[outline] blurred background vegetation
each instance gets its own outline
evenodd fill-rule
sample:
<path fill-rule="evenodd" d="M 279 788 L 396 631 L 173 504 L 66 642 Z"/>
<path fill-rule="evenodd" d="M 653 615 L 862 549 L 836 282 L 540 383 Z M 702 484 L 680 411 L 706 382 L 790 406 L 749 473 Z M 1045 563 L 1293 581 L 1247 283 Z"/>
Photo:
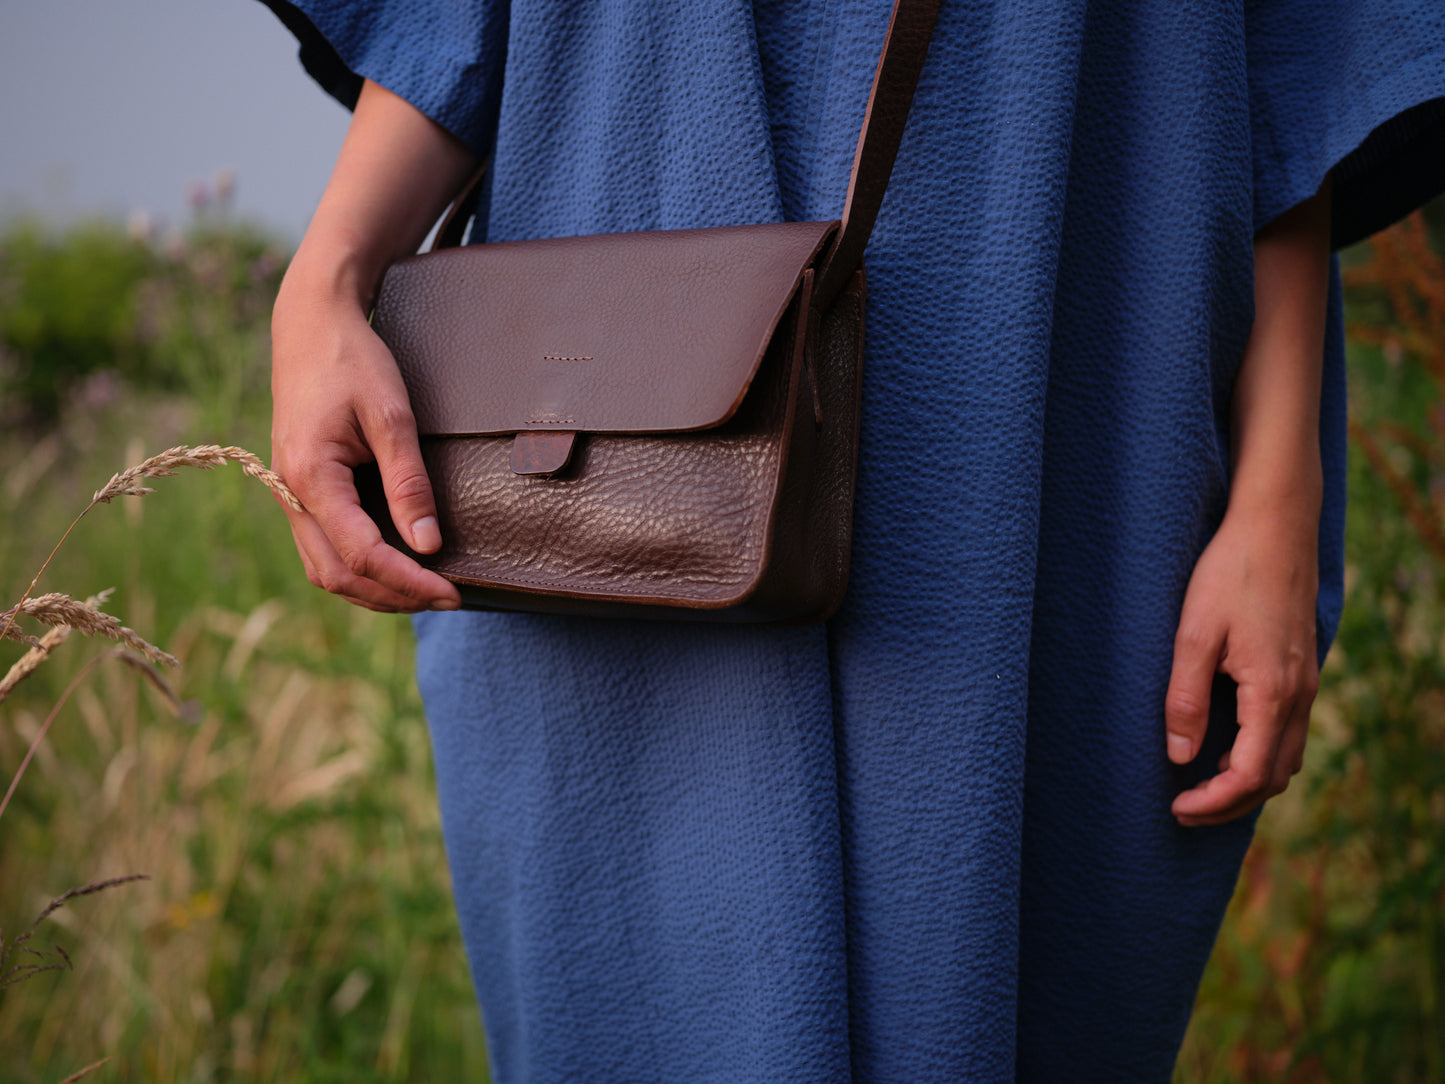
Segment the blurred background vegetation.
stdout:
<path fill-rule="evenodd" d="M 297 567 L 285 521 L 264 489 L 232 468 L 159 480 L 156 494 L 95 509 L 62 550 L 40 586 L 82 596 L 116 586 L 109 610 L 179 657 L 180 712 L 130 670 L 106 661 L 77 684 L 0 823 L 0 934 L 13 938 L 57 894 L 100 878 L 147 873 L 151 878 L 69 902 L 37 931 L 36 947 L 62 946 L 75 965 L 0 991 L 0 1084 L 51 1084 L 106 1056 L 90 1081 L 485 1081 L 484 1043 L 452 909 L 422 712 L 411 678 L 409 624 L 345 607 L 309 587 Z M 1346 255 L 1353 421 L 1346 619 L 1326 671 L 1304 776 L 1266 811 L 1203 987 L 1175 1081 L 1445 1082 L 1445 275 L 1439 258 L 1444 206 Z M 17 600 L 68 522 L 113 472 L 174 444 L 225 443 L 268 452 L 268 311 L 288 254 L 263 235 L 214 215 L 160 241 L 102 221 L 59 233 L 16 222 L 0 231 L 0 610 Z M 7 784 L 47 715 L 100 645 L 73 638 L 0 708 L 0 786 Z M 6 644 L 0 671 L 23 650 Z"/>
<path fill-rule="evenodd" d="M 72 694 L 0 822 L 0 933 L 14 938 L 55 895 L 99 878 L 146 872 L 152 878 L 70 902 L 36 932 L 37 947 L 62 946 L 75 966 L 0 990 L 0 1083 L 53 1084 L 105 1055 L 114 1059 L 86 1081 L 485 1081 L 485 1046 L 450 897 L 422 709 L 411 676 L 409 623 L 340 605 L 309 586 L 297 566 L 286 520 L 263 487 L 229 467 L 157 480 L 155 494 L 94 509 L 64 546 L 39 587 L 84 596 L 115 585 L 108 610 L 182 659 L 172 679 L 187 707 L 180 717 L 131 669 L 104 662 Z M 0 233 L 0 600 L 0 611 L 18 599 L 67 524 L 113 472 L 175 444 L 236 443 L 267 456 L 269 444 L 269 311 L 288 253 L 263 236 L 217 217 L 160 240 L 100 222 L 55 235 L 21 222 Z M 0 789 L 9 782 L 39 726 L 84 662 L 110 646 L 72 637 L 0 707 Z M 4 644 L 0 672 L 24 649 Z"/>

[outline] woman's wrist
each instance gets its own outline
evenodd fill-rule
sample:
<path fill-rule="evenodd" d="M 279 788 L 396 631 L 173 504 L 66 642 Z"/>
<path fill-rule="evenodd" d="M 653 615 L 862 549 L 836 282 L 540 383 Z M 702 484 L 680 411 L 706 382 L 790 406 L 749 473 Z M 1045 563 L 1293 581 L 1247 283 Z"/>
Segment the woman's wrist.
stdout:
<path fill-rule="evenodd" d="M 368 310 L 385 269 L 394 260 L 414 253 L 433 223 L 474 168 L 475 158 L 466 146 L 405 101 L 374 83 L 365 83 L 332 177 L 283 283 L 280 302 L 295 299 L 346 301 Z"/>
<path fill-rule="evenodd" d="M 326 230 L 323 223 L 313 223 L 294 256 L 283 279 L 277 301 L 278 308 L 285 309 L 294 301 L 306 305 L 328 302 L 354 305 L 364 312 L 369 310 L 386 268 L 395 256 L 374 238 L 370 240 L 353 230 Z"/>
<path fill-rule="evenodd" d="M 1323 472 L 1317 439 L 1313 442 L 1304 441 L 1257 451 L 1254 456 L 1237 461 L 1231 481 L 1227 511 L 1238 516 L 1272 516 L 1310 523 L 1317 529 L 1323 498 Z"/>
<path fill-rule="evenodd" d="M 1291 551 L 1314 559 L 1318 544 L 1322 486 L 1317 482 L 1304 481 L 1286 488 L 1260 487 L 1236 487 L 1231 493 L 1225 516 L 1225 524 L 1271 550 L 1280 552 Z"/>
<path fill-rule="evenodd" d="M 1318 193 L 1264 229 L 1255 241 L 1255 323 L 1237 379 L 1233 399 L 1230 495 L 1227 514 L 1236 519 L 1273 518 L 1285 532 L 1316 538 L 1322 501 L 1323 477 L 1319 441 L 1319 414 L 1329 256 L 1330 190 L 1328 180 Z"/>

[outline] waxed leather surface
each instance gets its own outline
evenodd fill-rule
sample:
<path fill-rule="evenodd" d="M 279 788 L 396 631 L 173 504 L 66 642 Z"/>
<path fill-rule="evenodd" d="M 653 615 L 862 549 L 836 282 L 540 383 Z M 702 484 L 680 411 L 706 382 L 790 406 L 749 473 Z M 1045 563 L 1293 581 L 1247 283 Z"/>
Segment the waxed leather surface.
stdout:
<path fill-rule="evenodd" d="M 553 475 L 564 469 L 571 461 L 571 456 L 576 444 L 576 431 L 520 431 L 512 441 L 509 462 L 513 473 L 520 475 Z"/>
<path fill-rule="evenodd" d="M 655 231 L 470 246 L 404 259 L 387 270 L 379 295 L 373 327 L 393 352 L 408 388 L 420 435 L 499 434 L 546 428 L 591 432 L 655 432 L 706 428 L 726 420 L 739 405 L 804 271 L 837 224 L 809 222 L 735 226 L 703 230 Z"/>

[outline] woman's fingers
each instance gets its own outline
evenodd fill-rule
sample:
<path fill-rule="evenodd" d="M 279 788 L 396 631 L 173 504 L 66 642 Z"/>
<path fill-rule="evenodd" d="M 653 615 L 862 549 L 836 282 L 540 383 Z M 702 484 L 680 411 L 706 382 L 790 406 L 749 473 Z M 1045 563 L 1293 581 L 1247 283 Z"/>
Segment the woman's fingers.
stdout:
<path fill-rule="evenodd" d="M 1233 746 L 1218 775 L 1176 797 L 1171 809 L 1183 825 L 1218 824 L 1248 814 L 1269 798 L 1283 792 L 1301 766 L 1310 710 L 1319 684 L 1312 646 L 1307 653 L 1292 646 L 1265 665 L 1257 661 L 1258 655 L 1268 653 L 1267 647 L 1256 645 L 1238 653 L 1234 661 L 1226 657 L 1224 669 L 1238 680 L 1236 701 L 1239 730 Z"/>
<path fill-rule="evenodd" d="M 314 520 L 305 513 L 292 513 L 291 527 L 294 540 L 309 582 L 314 586 L 338 595 L 359 606 L 383 612 L 415 612 L 424 608 L 414 599 L 356 576 L 346 567 Z"/>
<path fill-rule="evenodd" d="M 456 588 L 383 541 L 379 528 L 360 507 L 350 467 L 336 459 L 320 460 L 311 470 L 302 472 L 294 487 L 308 512 L 292 516 L 293 531 L 311 583 L 375 609 L 411 612 L 429 608 L 456 609 L 460 603 Z"/>
<path fill-rule="evenodd" d="M 1318 671 L 1314 671 L 1313 684 L 1306 687 L 1306 694 L 1298 698 L 1295 709 L 1282 735 L 1275 765 L 1275 774 L 1272 784 L 1276 793 L 1282 793 L 1287 788 L 1292 777 L 1301 771 L 1309 727 L 1310 712 L 1318 685 Z"/>
<path fill-rule="evenodd" d="M 393 521 L 409 546 L 417 553 L 434 553 L 442 544 L 433 494 L 421 455 L 415 420 L 409 408 L 402 410 L 400 404 L 390 415 L 363 421 L 369 443 L 376 457 L 384 491 Z"/>
<path fill-rule="evenodd" d="M 1276 788 L 1278 760 L 1286 724 L 1296 708 L 1293 700 L 1283 702 L 1257 688 L 1241 684 L 1237 696 L 1239 731 L 1225 767 L 1219 774 L 1178 796 L 1171 807 L 1175 815 L 1185 826 L 1220 823 L 1244 815 L 1284 788 L 1282 784 Z"/>
<path fill-rule="evenodd" d="M 1224 627 L 1201 621 L 1194 613 L 1191 596 L 1186 601 L 1174 645 L 1173 665 L 1165 705 L 1166 743 L 1168 759 L 1175 764 L 1187 764 L 1198 754 L 1208 727 L 1211 690 L 1224 644 Z"/>

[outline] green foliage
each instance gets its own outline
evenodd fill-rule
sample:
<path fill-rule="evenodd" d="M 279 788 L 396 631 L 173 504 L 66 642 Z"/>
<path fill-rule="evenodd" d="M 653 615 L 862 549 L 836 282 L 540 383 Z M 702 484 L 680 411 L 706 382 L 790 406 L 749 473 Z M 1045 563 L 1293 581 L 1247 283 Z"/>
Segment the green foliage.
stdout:
<path fill-rule="evenodd" d="M 109 610 L 183 660 L 171 682 L 188 708 L 181 719 L 132 670 L 105 661 L 76 686 L 0 823 L 0 932 L 21 932 L 52 896 L 101 877 L 143 872 L 152 879 L 70 902 L 36 931 L 36 947 L 61 946 L 76 970 L 46 973 L 0 992 L 0 1084 L 52 1084 L 102 1056 L 113 1060 L 86 1081 L 485 1081 L 485 1045 L 450 896 L 422 708 L 411 678 L 412 633 L 405 619 L 364 613 L 312 589 L 302 574 L 284 517 L 264 488 L 231 467 L 157 480 L 155 494 L 96 508 L 79 526 L 38 588 L 83 596 L 116 586 Z M 17 599 L 68 522 L 112 473 L 172 444 L 239 443 L 264 454 L 268 439 L 266 315 L 283 262 L 250 233 L 214 228 L 160 253 L 100 226 L 55 240 L 19 228 L 6 235 L 0 328 L 31 327 L 23 369 L 7 337 L 8 380 L 68 342 L 74 381 L 24 402 L 32 425 L 48 409 L 56 419 L 43 429 L 0 429 L 0 596 Z M 0 787 L 9 782 L 41 721 L 99 646 L 74 635 L 0 707 Z M 100 266 L 80 327 L 64 327 L 64 275 Z M 21 652 L 7 644 L 0 672 Z"/>
<path fill-rule="evenodd" d="M 1327 745 L 1312 796 L 1313 827 L 1298 843 L 1326 860 L 1313 1028 L 1300 1045 L 1299 1058 L 1314 1058 L 1337 1079 L 1347 1070 L 1377 1081 L 1445 1081 L 1445 834 L 1445 549 L 1440 546 L 1445 494 L 1445 342 L 1434 333 L 1445 330 L 1445 273 L 1417 223 L 1379 241 L 1372 261 L 1353 275 L 1355 439 L 1350 478 L 1354 498 L 1346 545 L 1351 574 L 1349 605 L 1340 629 L 1330 685 L 1345 740 Z"/>
<path fill-rule="evenodd" d="M 269 306 L 285 262 L 282 253 L 262 235 L 246 229 L 205 226 L 172 238 L 160 249 L 105 222 L 88 223 L 57 237 L 23 221 L 0 233 L 0 424 L 53 425 L 65 401 L 87 377 L 111 373 L 139 386 L 176 390 L 195 386 L 207 371 L 215 372 L 211 358 L 215 338 L 264 334 Z"/>
<path fill-rule="evenodd" d="M 1205 981 L 1176 1081 L 1382 1082 L 1445 1082 L 1445 575 L 1445 271 L 1420 219 L 1394 229 L 1354 258 L 1346 276 L 1352 413 L 1345 615 L 1323 677 L 1304 777 L 1267 809 Z"/>
<path fill-rule="evenodd" d="M 136 288 L 157 261 L 147 248 L 130 242 L 116 231 L 97 226 L 76 230 L 63 244 L 52 243 L 31 225 L 12 229 L 0 244 L 0 287 L 6 302 L 0 312 L 0 336 L 11 371 L 5 374 L 4 401 L 10 405 L 18 400 L 35 413 L 54 416 L 63 390 L 100 364 L 134 367 L 137 348 L 133 297 Z"/>

